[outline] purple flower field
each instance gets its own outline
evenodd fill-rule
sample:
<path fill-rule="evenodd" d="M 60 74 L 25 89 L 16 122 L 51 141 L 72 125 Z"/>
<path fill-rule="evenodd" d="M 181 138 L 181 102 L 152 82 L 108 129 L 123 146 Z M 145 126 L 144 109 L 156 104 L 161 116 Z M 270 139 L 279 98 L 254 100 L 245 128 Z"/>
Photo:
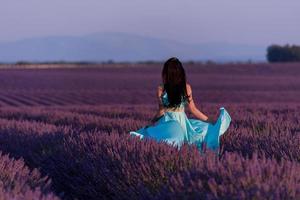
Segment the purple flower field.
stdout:
<path fill-rule="evenodd" d="M 202 156 L 195 146 L 186 144 L 179 150 L 162 142 L 159 143 L 150 139 L 140 140 L 129 135 L 129 130 L 136 130 L 149 123 L 157 108 L 155 95 L 157 86 L 160 82 L 161 65 L 136 65 L 131 66 L 120 65 L 69 69 L 65 68 L 47 69 L 0 69 L 0 199 L 160 199 L 300 199 L 300 64 L 263 64 L 185 65 L 188 82 L 192 85 L 194 100 L 203 112 L 216 119 L 219 107 L 224 106 L 232 117 L 232 122 L 228 130 L 221 138 L 220 157 L 208 151 Z M 191 113 L 186 114 L 192 118 Z"/>

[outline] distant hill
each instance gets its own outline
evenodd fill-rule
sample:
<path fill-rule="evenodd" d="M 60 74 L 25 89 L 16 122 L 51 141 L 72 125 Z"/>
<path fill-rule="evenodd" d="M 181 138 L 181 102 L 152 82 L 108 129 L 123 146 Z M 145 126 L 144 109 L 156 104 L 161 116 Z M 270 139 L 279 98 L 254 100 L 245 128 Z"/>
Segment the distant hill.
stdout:
<path fill-rule="evenodd" d="M 254 61 L 265 61 L 265 47 L 256 46 L 222 43 L 188 44 L 166 39 L 161 39 L 124 33 L 105 32 L 103 33 L 98 33 L 82 36 L 57 36 L 30 38 L 12 42 L 0 43 L 0 62 L 6 62 L 29 61 L 33 62 L 54 61 L 105 61 L 109 60 L 118 61 L 136 61 L 159 60 L 164 60 L 171 56 L 176 56 L 183 60 L 212 60 L 221 62 L 230 61 L 246 61 L 250 59 Z"/>

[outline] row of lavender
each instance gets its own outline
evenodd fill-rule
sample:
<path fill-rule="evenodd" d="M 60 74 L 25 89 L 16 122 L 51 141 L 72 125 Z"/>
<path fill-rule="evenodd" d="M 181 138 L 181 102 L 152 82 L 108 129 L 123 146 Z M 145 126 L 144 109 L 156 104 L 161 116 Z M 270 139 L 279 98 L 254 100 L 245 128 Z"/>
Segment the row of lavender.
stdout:
<path fill-rule="evenodd" d="M 141 140 L 128 135 L 129 130 L 135 130 L 147 124 L 154 113 L 155 106 L 145 105 L 121 105 L 66 107 L 4 108 L 0 109 L 0 150 L 11 155 L 16 158 L 23 158 L 30 168 L 38 168 L 44 176 L 49 176 L 52 180 L 51 190 L 58 196 L 65 199 L 183 199 L 193 198 L 214 199 L 222 198 L 233 199 L 295 199 L 300 198 L 300 133 L 299 124 L 300 104 L 231 104 L 224 105 L 234 119 L 229 130 L 221 139 L 221 157 L 216 157 L 209 152 L 201 156 L 195 147 L 186 145 L 179 151 L 163 143 L 158 143 L 151 140 Z M 219 104 L 201 104 L 201 110 L 211 116 L 217 117 Z"/>
<path fill-rule="evenodd" d="M 135 104 L 152 104 L 156 102 L 154 94 L 157 86 L 161 83 L 161 73 L 162 65 L 155 64 L 147 66 L 139 65 L 128 67 L 124 66 L 122 67 L 116 66 L 87 68 L 65 69 L 4 69 L 0 70 L 0 107 L 11 106 L 33 106 L 72 105 Z M 274 64 L 236 65 L 185 65 L 188 82 L 192 85 L 194 97 L 197 102 L 235 103 L 279 102 L 285 104 L 291 102 L 298 102 L 300 98 L 300 68 L 298 63 L 293 64 L 282 64 L 278 65 Z"/>

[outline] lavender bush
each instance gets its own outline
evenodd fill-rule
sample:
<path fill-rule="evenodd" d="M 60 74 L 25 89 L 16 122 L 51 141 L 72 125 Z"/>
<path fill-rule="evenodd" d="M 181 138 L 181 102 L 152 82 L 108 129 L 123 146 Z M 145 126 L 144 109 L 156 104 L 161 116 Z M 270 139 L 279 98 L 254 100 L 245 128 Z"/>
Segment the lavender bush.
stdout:
<path fill-rule="evenodd" d="M 231 197 L 236 199 L 240 196 L 246 199 L 256 198 L 291 199 L 299 197 L 299 176 L 297 172 L 299 168 L 299 137 L 297 126 L 297 116 L 300 112 L 298 105 L 282 106 L 276 109 L 278 113 L 285 113 L 282 118 L 274 117 L 264 118 L 261 124 L 258 116 L 262 113 L 266 116 L 274 116 L 272 107 L 255 105 L 251 111 L 251 105 L 236 105 L 232 104 L 229 108 L 238 120 L 233 121 L 230 130 L 221 139 L 221 147 L 222 153 L 220 158 L 215 158 L 209 153 L 201 156 L 195 147 L 186 145 L 179 151 L 169 145 L 149 140 L 142 141 L 127 134 L 126 127 L 130 130 L 146 124 L 150 119 L 153 107 L 147 105 L 137 108 L 129 106 L 94 107 L 96 106 L 37 108 L 4 108 L 0 114 L 0 142 L 2 150 L 11 153 L 16 157 L 22 157 L 27 161 L 29 166 L 41 168 L 41 172 L 50 176 L 53 182 L 53 191 L 59 194 L 64 193 L 64 199 L 95 199 L 100 198 L 107 199 L 172 198 L 184 193 L 186 198 L 193 198 L 197 196 L 214 199 Z M 122 133 L 117 121 L 122 121 L 124 128 Z M 271 146 L 281 145 L 283 149 L 279 151 Z M 250 139 L 260 141 L 259 145 L 254 142 L 249 144 Z M 216 106 L 207 104 L 206 109 L 213 108 Z M 138 116 L 138 120 L 131 119 L 134 115 Z M 194 178 L 189 178 L 189 173 L 193 173 Z M 258 114 L 253 116 L 254 108 Z M 277 131 L 271 133 L 272 127 Z M 273 174 L 265 174 L 271 170 Z M 280 190 L 277 185 L 283 185 Z M 216 116 L 216 112 L 209 113 Z M 284 132 L 287 139 L 282 136 Z"/>
<path fill-rule="evenodd" d="M 0 151 L 20 160 L 15 160 L 1 154 L 0 163 L 4 160 L 8 163 L 20 163 L 20 175 L 13 170 L 4 170 L 0 166 L 0 193 L 4 199 L 54 199 L 59 197 L 63 199 L 300 199 L 300 131 L 299 126 L 300 106 L 299 102 L 300 94 L 299 64 L 272 65 L 264 64 L 255 65 L 191 65 L 186 67 L 188 78 L 193 87 L 193 95 L 201 110 L 216 119 L 219 106 L 225 106 L 233 119 L 228 131 L 221 138 L 220 157 L 208 151 L 202 156 L 195 146 L 185 144 L 179 151 L 163 142 L 159 143 L 150 139 L 140 140 L 129 135 L 129 131 L 137 129 L 149 123 L 157 108 L 155 96 L 155 88 L 159 82 L 161 66 L 147 66 L 118 68 L 60 69 L 34 70 L 17 69 L 0 71 Z M 11 76 L 20 77 L 12 82 Z M 187 112 L 188 117 L 193 118 L 191 114 Z"/>
<path fill-rule="evenodd" d="M 48 177 L 42 177 L 40 173 L 37 169 L 31 170 L 24 164 L 23 160 L 16 160 L 11 158 L 7 155 L 3 155 L 0 151 L 0 199 L 7 200 L 14 199 L 19 200 L 23 199 L 30 200 L 58 200 L 59 198 L 54 195 L 50 190 L 50 186 L 51 182 Z"/>

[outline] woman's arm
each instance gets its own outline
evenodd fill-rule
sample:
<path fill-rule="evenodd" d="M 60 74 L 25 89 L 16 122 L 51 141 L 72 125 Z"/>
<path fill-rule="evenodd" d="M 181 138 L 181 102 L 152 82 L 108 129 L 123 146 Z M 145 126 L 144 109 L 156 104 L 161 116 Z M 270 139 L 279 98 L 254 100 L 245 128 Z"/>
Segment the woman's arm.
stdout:
<path fill-rule="evenodd" d="M 153 123 L 157 121 L 160 117 L 164 115 L 164 110 L 162 102 L 161 97 L 163 90 L 161 86 L 158 86 L 156 94 L 157 99 L 158 103 L 158 110 L 155 115 L 152 119 L 151 122 Z"/>
<path fill-rule="evenodd" d="M 209 117 L 205 115 L 205 114 L 200 111 L 199 110 L 196 106 L 193 100 L 192 94 L 192 90 L 190 85 L 188 83 L 187 86 L 187 93 L 189 97 L 189 100 L 188 107 L 192 114 L 197 118 L 203 121 L 205 121 L 210 123 L 214 123 L 211 119 L 207 118 Z"/>

